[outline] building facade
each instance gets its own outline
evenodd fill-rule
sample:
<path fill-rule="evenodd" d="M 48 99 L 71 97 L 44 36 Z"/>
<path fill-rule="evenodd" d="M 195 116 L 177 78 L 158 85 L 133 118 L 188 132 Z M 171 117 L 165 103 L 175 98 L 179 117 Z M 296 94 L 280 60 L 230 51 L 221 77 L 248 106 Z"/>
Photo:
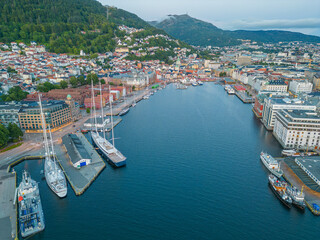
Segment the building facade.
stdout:
<path fill-rule="evenodd" d="M 21 108 L 21 106 L 20 104 L 12 103 L 4 103 L 0 105 L 0 124 L 4 124 L 2 125 L 8 126 L 9 123 L 14 123 L 19 126 L 20 126 L 19 122 L 19 118 L 18 115 Z"/>
<path fill-rule="evenodd" d="M 276 117 L 273 133 L 276 138 L 282 146 L 283 148 L 288 149 L 319 149 L 320 133 L 320 114 L 313 111 L 299 110 L 282 110 L 277 112 Z"/>
<path fill-rule="evenodd" d="M 306 81 L 291 81 L 289 87 L 289 89 L 290 91 L 298 94 L 299 93 L 311 93 L 313 88 L 313 84 L 305 80 Z"/>
<path fill-rule="evenodd" d="M 51 100 L 53 101 L 46 101 L 42 103 L 46 124 L 49 125 L 52 130 L 54 130 L 64 125 L 72 122 L 72 115 L 69 106 L 63 101 L 57 101 Z M 40 110 L 38 102 L 32 102 L 27 106 L 22 108 L 19 113 L 19 120 L 21 129 L 25 130 L 28 132 L 42 132 L 42 126 Z"/>
<path fill-rule="evenodd" d="M 275 98 L 269 97 L 271 98 L 265 98 L 264 101 L 264 105 L 262 115 L 262 121 L 264 125 L 268 130 L 272 130 L 274 126 L 275 122 L 276 114 L 279 110 L 285 109 L 290 110 L 304 110 L 315 111 L 316 109 L 316 102 L 310 101 L 306 101 L 298 99 L 283 98 Z"/>

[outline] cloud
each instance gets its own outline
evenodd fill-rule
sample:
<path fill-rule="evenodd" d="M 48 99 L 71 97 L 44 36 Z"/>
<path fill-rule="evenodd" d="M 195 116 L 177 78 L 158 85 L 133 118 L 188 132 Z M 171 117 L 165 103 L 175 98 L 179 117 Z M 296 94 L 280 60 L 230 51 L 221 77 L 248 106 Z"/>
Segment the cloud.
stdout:
<path fill-rule="evenodd" d="M 300 29 L 305 29 L 320 28 L 320 18 L 311 18 L 309 19 L 298 19 L 290 20 L 286 19 L 264 20 L 252 21 L 246 20 L 242 20 L 234 21 L 229 25 L 234 29 L 287 29 L 291 28 Z"/>

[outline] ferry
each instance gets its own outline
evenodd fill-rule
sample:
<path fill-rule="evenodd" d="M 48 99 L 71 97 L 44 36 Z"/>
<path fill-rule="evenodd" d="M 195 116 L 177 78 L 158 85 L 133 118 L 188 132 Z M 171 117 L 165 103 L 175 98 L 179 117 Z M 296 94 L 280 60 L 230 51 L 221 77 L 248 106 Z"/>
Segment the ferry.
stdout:
<path fill-rule="evenodd" d="M 291 208 L 292 204 L 292 198 L 286 193 L 287 183 L 283 181 L 280 181 L 277 177 L 272 174 L 270 174 L 268 178 L 269 180 L 269 185 L 271 189 L 274 193 L 280 200 L 283 204 L 289 208 Z"/>
<path fill-rule="evenodd" d="M 304 199 L 305 198 L 305 194 L 303 192 L 303 187 L 300 192 L 294 185 L 293 187 L 287 186 L 286 191 L 286 192 L 292 199 L 293 205 L 294 205 L 299 208 L 299 209 L 304 210 L 306 206 Z"/>
<path fill-rule="evenodd" d="M 27 171 L 23 171 L 22 177 L 22 181 L 17 189 L 18 196 L 19 216 L 19 223 L 21 235 L 24 238 L 37 233 L 45 229 L 45 225 L 44 215 L 43 211 L 40 197 L 38 183 L 32 179 L 31 179 L 30 175 Z"/>
<path fill-rule="evenodd" d="M 262 162 L 269 171 L 273 174 L 279 178 L 283 175 L 283 171 L 281 169 L 279 164 L 277 160 L 276 160 L 270 155 L 266 153 L 262 152 L 261 151 L 260 158 Z"/>

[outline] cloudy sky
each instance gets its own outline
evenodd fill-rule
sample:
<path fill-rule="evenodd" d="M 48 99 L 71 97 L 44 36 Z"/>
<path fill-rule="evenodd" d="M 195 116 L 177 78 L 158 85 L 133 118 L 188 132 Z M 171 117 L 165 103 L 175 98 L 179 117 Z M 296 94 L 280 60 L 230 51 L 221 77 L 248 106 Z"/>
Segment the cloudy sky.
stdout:
<path fill-rule="evenodd" d="M 187 13 L 191 16 L 212 23 L 218 27 L 229 30 L 241 29 L 256 30 L 260 29 L 265 30 L 274 29 L 294 31 L 320 36 L 320 0 L 98 0 L 103 4 L 117 7 L 136 14 L 144 20 L 159 20 L 170 14 L 183 14 Z"/>

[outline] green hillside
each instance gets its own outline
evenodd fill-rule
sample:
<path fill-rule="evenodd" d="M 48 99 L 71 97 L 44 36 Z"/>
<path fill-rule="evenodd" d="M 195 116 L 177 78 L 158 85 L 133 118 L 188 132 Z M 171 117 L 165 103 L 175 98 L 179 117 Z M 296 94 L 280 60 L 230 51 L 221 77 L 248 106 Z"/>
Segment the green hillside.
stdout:
<path fill-rule="evenodd" d="M 158 23 L 156 22 L 150 22 L 150 24 L 165 31 L 169 34 L 187 43 L 194 45 L 206 46 L 209 45 L 219 46 L 234 45 L 239 44 L 239 40 L 230 37 L 228 33 L 210 23 L 205 22 L 191 17 L 186 14 L 182 15 L 169 15 L 168 18 Z"/>
<path fill-rule="evenodd" d="M 134 14 L 118 8 L 104 6 L 96 0 L 0 0 L 0 42 L 8 43 L 13 42 L 23 42 L 27 44 L 33 41 L 45 45 L 50 52 L 79 54 L 81 49 L 87 53 L 91 53 L 111 51 L 116 47 L 115 36 L 123 37 L 123 33 L 118 30 L 118 25 L 126 25 L 130 27 L 146 29 L 144 35 L 160 33 L 164 33 L 164 31 L 153 27 Z"/>

